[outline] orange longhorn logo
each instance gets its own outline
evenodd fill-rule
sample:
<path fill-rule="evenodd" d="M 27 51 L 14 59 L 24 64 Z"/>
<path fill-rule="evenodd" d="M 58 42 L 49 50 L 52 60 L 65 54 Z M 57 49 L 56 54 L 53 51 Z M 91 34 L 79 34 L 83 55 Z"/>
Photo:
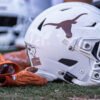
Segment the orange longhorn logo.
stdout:
<path fill-rule="evenodd" d="M 56 26 L 56 29 L 62 28 L 66 34 L 67 39 L 68 38 L 71 38 L 72 36 L 71 27 L 72 29 L 72 24 L 76 24 L 78 22 L 76 20 L 83 15 L 86 15 L 88 13 L 83 13 L 79 15 L 75 18 L 71 20 L 66 20 L 59 23 L 50 23 L 44 24 L 44 26 L 49 25 Z"/>

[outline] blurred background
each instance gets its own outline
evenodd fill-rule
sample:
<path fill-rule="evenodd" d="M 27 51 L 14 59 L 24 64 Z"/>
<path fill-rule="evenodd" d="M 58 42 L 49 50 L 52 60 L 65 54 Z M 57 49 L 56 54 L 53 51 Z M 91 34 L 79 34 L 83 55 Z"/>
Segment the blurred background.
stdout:
<path fill-rule="evenodd" d="M 35 18 L 36 16 L 46 9 L 50 7 L 63 2 L 63 0 L 40 0 L 42 1 L 38 0 L 0 0 L 0 49 L 1 53 L 3 51 L 12 51 L 17 49 L 21 49 L 25 48 L 24 39 L 25 34 L 27 30 L 27 29 L 31 23 Z M 98 6 L 96 7 L 100 8 L 100 0 L 94 0 L 93 3 L 93 5 Z"/>

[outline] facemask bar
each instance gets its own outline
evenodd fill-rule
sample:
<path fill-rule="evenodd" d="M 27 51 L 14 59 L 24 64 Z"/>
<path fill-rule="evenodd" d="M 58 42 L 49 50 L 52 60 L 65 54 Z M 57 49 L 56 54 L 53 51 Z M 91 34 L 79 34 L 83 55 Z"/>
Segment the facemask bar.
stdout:
<path fill-rule="evenodd" d="M 100 62 L 96 62 L 93 64 L 93 68 L 91 74 L 91 80 L 96 82 L 99 83 L 100 83 Z"/>
<path fill-rule="evenodd" d="M 79 51 L 87 56 L 92 59 L 98 61 L 100 60 L 100 39 L 97 39 L 92 38 L 88 39 L 80 39 L 79 43 L 77 44 L 77 48 L 75 48 L 79 50 Z"/>
<path fill-rule="evenodd" d="M 95 85 L 98 86 L 96 85 L 100 86 L 100 62 L 95 62 L 97 63 L 94 63 L 90 74 L 90 78 L 86 81 L 81 81 L 79 80 L 74 78 L 72 81 L 72 82 L 81 86 L 91 86 Z"/>
<path fill-rule="evenodd" d="M 97 57 L 100 62 L 100 42 L 100 40 L 98 44 L 99 44 L 98 46 L 97 53 Z"/>

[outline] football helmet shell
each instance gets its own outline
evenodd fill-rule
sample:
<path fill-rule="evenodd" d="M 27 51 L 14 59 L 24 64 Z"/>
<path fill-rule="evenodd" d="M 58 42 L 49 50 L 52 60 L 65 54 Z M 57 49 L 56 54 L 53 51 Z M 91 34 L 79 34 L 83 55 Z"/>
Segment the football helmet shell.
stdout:
<path fill-rule="evenodd" d="M 37 17 L 32 23 L 27 31 L 27 33 L 25 37 L 25 41 L 28 53 L 31 63 L 32 66 L 40 67 L 37 73 L 47 78 L 49 81 L 57 79 L 57 78 L 63 80 L 67 82 L 85 86 L 94 85 L 99 85 L 100 83 L 100 10 L 97 8 L 91 5 L 85 3 L 77 2 L 71 2 L 67 3 L 63 3 L 50 8 L 46 10 Z"/>

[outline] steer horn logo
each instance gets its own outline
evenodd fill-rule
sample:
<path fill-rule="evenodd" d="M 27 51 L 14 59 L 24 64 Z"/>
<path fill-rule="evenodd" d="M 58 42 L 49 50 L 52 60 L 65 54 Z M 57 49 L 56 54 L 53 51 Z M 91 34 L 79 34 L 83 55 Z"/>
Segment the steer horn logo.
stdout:
<path fill-rule="evenodd" d="M 72 24 L 76 24 L 78 22 L 76 20 L 83 15 L 86 15 L 88 13 L 83 13 L 79 15 L 75 18 L 71 20 L 66 20 L 59 23 L 50 23 L 44 24 L 44 26 L 49 25 L 56 26 L 56 29 L 62 28 L 66 34 L 67 39 L 68 38 L 71 38 L 72 36 L 71 27 L 72 29 Z"/>

